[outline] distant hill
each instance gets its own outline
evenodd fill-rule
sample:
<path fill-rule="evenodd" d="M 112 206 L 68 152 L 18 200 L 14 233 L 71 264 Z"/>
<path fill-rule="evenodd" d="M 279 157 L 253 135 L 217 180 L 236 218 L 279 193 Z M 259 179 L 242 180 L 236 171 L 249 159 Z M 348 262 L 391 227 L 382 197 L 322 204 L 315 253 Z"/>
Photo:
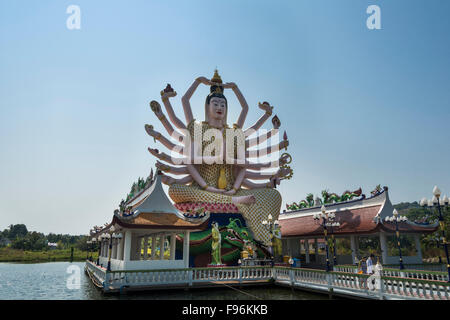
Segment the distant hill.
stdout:
<path fill-rule="evenodd" d="M 425 208 L 421 207 L 417 201 L 412 202 L 402 202 L 393 206 L 401 215 L 405 215 L 410 221 L 420 223 L 429 222 L 433 222 L 438 218 L 438 214 L 436 209 Z M 447 223 L 447 229 L 449 224 L 450 216 L 450 210 L 447 209 L 447 211 L 443 209 L 443 214 Z"/>

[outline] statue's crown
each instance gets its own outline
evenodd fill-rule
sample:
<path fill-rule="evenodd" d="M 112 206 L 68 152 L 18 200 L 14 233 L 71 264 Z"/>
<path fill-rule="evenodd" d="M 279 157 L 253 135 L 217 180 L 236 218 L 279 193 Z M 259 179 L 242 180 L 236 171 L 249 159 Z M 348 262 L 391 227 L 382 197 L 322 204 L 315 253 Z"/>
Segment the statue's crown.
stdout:
<path fill-rule="evenodd" d="M 215 69 L 213 77 L 211 78 L 211 82 L 213 82 L 218 84 L 220 85 L 212 85 L 210 88 L 210 92 L 212 93 L 216 93 L 223 94 L 224 89 L 223 88 L 220 84 L 222 84 L 222 80 L 219 74 L 217 69 Z"/>
<path fill-rule="evenodd" d="M 215 69 L 213 77 L 211 79 L 212 82 L 221 83 L 222 83 L 222 80 L 219 74 L 218 75 L 218 71 L 219 70 Z"/>

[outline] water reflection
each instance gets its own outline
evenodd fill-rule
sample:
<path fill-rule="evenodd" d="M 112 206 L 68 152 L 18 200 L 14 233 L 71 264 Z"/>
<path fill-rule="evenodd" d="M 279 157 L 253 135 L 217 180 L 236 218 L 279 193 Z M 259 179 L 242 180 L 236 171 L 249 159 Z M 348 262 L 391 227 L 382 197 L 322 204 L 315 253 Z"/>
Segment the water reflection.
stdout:
<path fill-rule="evenodd" d="M 286 288 L 270 286 L 258 287 L 245 287 L 238 289 L 232 289 L 225 286 L 221 288 L 196 289 L 186 290 L 181 289 L 160 291 L 153 291 L 145 293 L 129 293 L 125 295 L 103 295 L 92 283 L 89 278 L 84 272 L 84 262 L 51 262 L 47 263 L 30 264 L 8 263 L 0 263 L 0 299 L 4 300 L 15 299 L 38 300 L 36 299 L 75 300 L 126 299 L 167 300 L 175 299 L 188 300 L 231 300 L 252 299 L 275 300 L 295 300 L 328 299 L 327 295 L 315 294 Z M 70 287 L 78 287 L 78 289 L 70 289 Z M 79 277 L 76 270 L 80 270 Z"/>

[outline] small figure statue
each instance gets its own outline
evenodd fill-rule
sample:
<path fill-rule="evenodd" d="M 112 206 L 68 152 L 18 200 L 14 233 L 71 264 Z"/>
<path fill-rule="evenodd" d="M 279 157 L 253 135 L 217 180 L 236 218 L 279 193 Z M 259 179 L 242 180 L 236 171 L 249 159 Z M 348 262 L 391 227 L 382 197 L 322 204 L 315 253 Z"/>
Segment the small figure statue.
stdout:
<path fill-rule="evenodd" d="M 211 247 L 212 251 L 212 265 L 222 265 L 221 258 L 221 235 L 218 227 L 218 223 L 213 221 L 212 226 L 212 243 Z"/>

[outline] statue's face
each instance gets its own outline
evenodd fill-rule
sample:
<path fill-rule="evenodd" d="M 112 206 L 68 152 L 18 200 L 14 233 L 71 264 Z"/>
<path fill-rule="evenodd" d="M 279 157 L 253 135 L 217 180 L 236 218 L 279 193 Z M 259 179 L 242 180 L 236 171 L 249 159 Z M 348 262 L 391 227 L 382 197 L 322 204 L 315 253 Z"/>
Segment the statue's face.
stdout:
<path fill-rule="evenodd" d="M 225 118 L 226 110 L 226 100 L 222 98 L 216 97 L 214 97 L 210 99 L 209 108 L 210 118 L 217 120 L 222 120 Z"/>

